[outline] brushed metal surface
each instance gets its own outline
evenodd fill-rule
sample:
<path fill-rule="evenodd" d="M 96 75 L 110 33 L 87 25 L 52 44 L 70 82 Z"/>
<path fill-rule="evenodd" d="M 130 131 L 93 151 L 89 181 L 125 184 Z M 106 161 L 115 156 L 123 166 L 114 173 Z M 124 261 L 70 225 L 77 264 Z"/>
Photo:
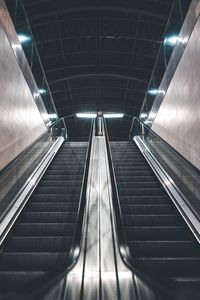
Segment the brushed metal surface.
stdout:
<path fill-rule="evenodd" d="M 200 146 L 199 132 L 200 128 L 200 103 L 199 99 L 200 89 L 199 83 L 200 73 L 200 67 L 199 69 L 200 61 L 199 51 L 200 45 L 200 17 L 197 21 L 184 52 L 162 103 L 152 126 L 152 129 L 183 156 L 199 169 L 200 169 L 200 158 L 199 154 Z"/>
<path fill-rule="evenodd" d="M 47 112 L 41 96 L 40 95 L 38 91 L 38 88 L 30 68 L 23 50 L 20 43 L 15 29 L 11 19 L 4 0 L 0 0 L 0 24 L 3 29 L 12 49 L 13 53 L 15 56 L 22 73 L 27 84 L 28 85 L 31 92 L 33 98 L 37 106 L 43 120 L 47 128 L 49 127 L 50 121 L 49 116 Z"/>
<path fill-rule="evenodd" d="M 192 0 L 192 1 L 185 19 L 179 35 L 179 40 L 176 45 L 171 56 L 164 75 L 160 85 L 160 90 L 164 91 L 166 92 L 168 88 L 174 74 L 176 70 L 178 64 L 184 51 L 193 28 L 199 15 L 200 9 L 200 1 L 198 0 Z M 165 93 L 158 93 L 155 99 L 147 120 L 148 124 L 148 126 L 151 126 L 154 121 L 158 111 L 161 105 L 163 100 L 165 97 Z M 185 41 L 184 43 L 181 41 Z"/>
<path fill-rule="evenodd" d="M 47 131 L 46 127 L 40 113 L 22 73 L 7 37 L 1 25 L 0 26 L 0 91 L 1 89 L 0 108 L 1 115 L 0 122 L 0 170 L 3 168 L 29 145 L 41 135 Z"/>
<path fill-rule="evenodd" d="M 105 300 L 116 299 L 137 299 L 134 285 L 132 272 L 125 266 L 121 259 L 118 248 L 113 214 L 112 199 L 112 194 L 105 139 L 105 136 L 95 136 L 92 143 L 91 156 L 88 182 L 87 197 L 87 206 L 85 212 L 85 216 L 87 220 L 83 238 L 83 242 L 80 256 L 77 264 L 73 270 L 69 273 L 65 283 L 65 290 L 63 299 L 77 300 L 78 299 L 96 300 L 101 299 Z"/>

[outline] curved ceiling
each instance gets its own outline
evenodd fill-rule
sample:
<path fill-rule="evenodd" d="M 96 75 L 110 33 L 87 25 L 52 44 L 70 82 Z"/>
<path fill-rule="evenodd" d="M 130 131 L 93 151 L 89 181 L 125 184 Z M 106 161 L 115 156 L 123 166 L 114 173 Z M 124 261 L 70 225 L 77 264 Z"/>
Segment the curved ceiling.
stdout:
<path fill-rule="evenodd" d="M 50 87 L 56 107 L 60 116 L 65 116 L 84 111 L 102 110 L 120 112 L 135 116 L 139 114 L 150 77 L 170 12 L 173 0 L 134 0 L 129 1 L 123 0 L 119 1 L 103 0 L 99 1 L 63 0 L 23 0 L 40 56 Z"/>

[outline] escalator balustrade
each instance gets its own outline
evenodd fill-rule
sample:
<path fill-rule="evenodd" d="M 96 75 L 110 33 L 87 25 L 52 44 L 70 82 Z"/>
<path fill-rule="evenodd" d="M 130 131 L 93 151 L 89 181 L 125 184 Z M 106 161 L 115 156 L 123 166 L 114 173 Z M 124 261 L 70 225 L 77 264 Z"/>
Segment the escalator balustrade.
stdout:
<path fill-rule="evenodd" d="M 200 299 L 200 246 L 172 201 L 148 164 L 135 143 L 131 142 L 110 142 L 110 144 L 118 190 L 124 228 L 127 241 L 135 266 L 146 274 L 157 278 L 175 286 L 182 294 L 181 299 L 186 299 L 192 290 L 197 297 L 193 299 Z"/>
<path fill-rule="evenodd" d="M 14 289 L 28 284 L 42 276 L 48 273 L 59 271 L 67 268 L 69 254 L 72 244 L 76 223 L 85 162 L 88 143 L 65 142 L 61 147 L 42 178 L 13 227 L 2 246 L 0 257 L 0 290 Z"/>

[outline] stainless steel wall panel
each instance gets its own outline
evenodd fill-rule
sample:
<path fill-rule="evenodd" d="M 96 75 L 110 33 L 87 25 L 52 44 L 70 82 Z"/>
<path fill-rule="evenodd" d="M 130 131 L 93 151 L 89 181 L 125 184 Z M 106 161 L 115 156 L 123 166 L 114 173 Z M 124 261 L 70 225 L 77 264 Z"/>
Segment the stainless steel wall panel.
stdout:
<path fill-rule="evenodd" d="M 200 143 L 199 133 L 200 131 L 200 100 L 199 102 L 200 88 L 199 82 L 200 74 L 200 57 L 199 53 L 200 45 L 200 19 L 199 17 L 190 37 L 189 41 L 170 84 L 164 99 L 151 128 L 188 160 L 200 170 L 200 155 L 199 157 Z"/>
<path fill-rule="evenodd" d="M 49 117 L 42 99 L 39 93 L 38 92 L 38 88 L 36 84 L 35 80 L 31 71 L 25 55 L 20 43 L 18 37 L 11 19 L 4 1 L 0 0 L 0 25 L 2 26 L 3 30 L 5 33 L 12 48 L 14 54 L 18 62 L 19 66 L 26 81 L 28 85 L 32 95 L 41 114 L 43 120 L 46 125 L 47 129 L 49 127 L 50 121 Z"/>
<path fill-rule="evenodd" d="M 26 81 L 19 66 L 19 65 L 10 43 L 1 25 L 0 26 L 0 92 L 0 110 L 1 114 L 0 121 L 0 170 L 3 168 L 13 159 L 35 140 L 42 134 L 47 131 L 46 127 Z"/>
<path fill-rule="evenodd" d="M 168 65 L 160 85 L 160 90 L 167 92 L 167 90 L 175 72 L 186 46 L 194 26 L 198 18 L 200 11 L 200 0 L 193 0 L 191 3 L 190 7 L 187 14 L 179 35 L 179 41 L 178 41 L 169 61 Z M 162 93 L 158 93 L 155 99 L 147 120 L 148 124 L 148 126 L 151 126 L 153 122 L 165 96 L 166 95 Z"/>

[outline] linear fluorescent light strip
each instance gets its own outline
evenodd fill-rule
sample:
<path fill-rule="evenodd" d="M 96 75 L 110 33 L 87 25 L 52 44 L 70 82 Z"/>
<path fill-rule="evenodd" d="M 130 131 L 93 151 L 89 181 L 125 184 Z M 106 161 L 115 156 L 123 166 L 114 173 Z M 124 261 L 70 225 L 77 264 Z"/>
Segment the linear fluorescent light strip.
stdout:
<path fill-rule="evenodd" d="M 123 118 L 124 114 L 120 113 L 116 114 L 112 113 L 114 114 L 105 114 L 103 115 L 105 119 L 106 118 Z"/>
<path fill-rule="evenodd" d="M 97 114 L 93 113 L 78 113 L 75 115 L 79 118 L 96 118 Z M 123 118 L 124 114 L 119 114 L 121 113 L 116 114 L 112 113 L 114 114 L 103 114 L 104 118 Z"/>
<path fill-rule="evenodd" d="M 92 113 L 78 113 L 75 115 L 79 118 L 96 118 L 96 115 L 98 114 Z"/>

